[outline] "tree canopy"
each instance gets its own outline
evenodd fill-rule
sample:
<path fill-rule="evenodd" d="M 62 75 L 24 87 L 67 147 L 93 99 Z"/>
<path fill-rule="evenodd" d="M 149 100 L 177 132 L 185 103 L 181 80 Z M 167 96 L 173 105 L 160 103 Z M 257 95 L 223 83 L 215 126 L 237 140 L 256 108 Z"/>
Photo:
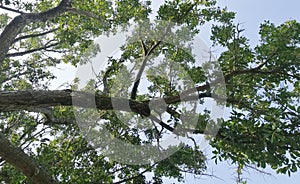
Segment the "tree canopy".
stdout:
<path fill-rule="evenodd" d="M 268 166 L 280 173 L 290 174 L 300 167 L 299 82 L 300 52 L 300 23 L 292 19 L 279 25 L 266 21 L 260 25 L 260 43 L 255 46 L 250 46 L 241 25 L 234 23 L 235 13 L 217 6 L 214 0 L 188 0 L 184 1 L 174 0 L 165 1 L 156 12 L 152 8 L 151 1 L 127 0 L 108 1 L 104 0 L 84 1 L 74 0 L 38 1 L 0 0 L 0 8 L 10 13 L 0 13 L 0 180 L 4 183 L 122 183 L 163 183 L 163 177 L 171 177 L 184 182 L 184 172 L 196 175 L 207 175 L 206 156 L 202 151 L 201 145 L 194 138 L 200 135 L 206 137 L 213 149 L 213 158 L 217 162 L 221 160 L 229 160 L 239 165 L 239 169 L 250 164 L 262 169 Z M 72 81 L 63 89 L 54 90 L 49 86 L 55 77 L 52 69 L 63 63 L 79 68 L 92 62 L 105 47 L 114 47 L 119 53 L 107 55 L 101 61 L 100 69 L 91 67 L 94 76 L 82 89 L 80 76 Z M 206 23 L 211 23 L 211 40 L 213 44 L 201 62 L 194 51 L 198 48 L 197 37 Z M 127 31 L 135 25 L 127 39 L 121 46 L 113 42 L 94 42 L 99 36 L 112 35 Z M 213 110 L 206 108 L 211 102 L 231 112 L 221 117 L 213 118 Z M 177 139 L 184 137 L 190 141 L 172 145 L 163 146 L 164 141 L 173 136 Z M 215 57 L 212 50 L 217 47 L 223 51 Z"/>

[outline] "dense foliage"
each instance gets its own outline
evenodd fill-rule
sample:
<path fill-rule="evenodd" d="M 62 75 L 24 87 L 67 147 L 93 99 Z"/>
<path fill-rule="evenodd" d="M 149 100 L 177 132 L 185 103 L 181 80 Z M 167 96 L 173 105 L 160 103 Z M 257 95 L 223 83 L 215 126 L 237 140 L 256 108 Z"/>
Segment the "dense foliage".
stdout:
<path fill-rule="evenodd" d="M 251 47 L 240 26 L 234 23 L 235 14 L 217 6 L 215 1 L 188 0 L 184 1 L 176 0 L 165 1 L 155 13 L 151 6 L 152 1 L 127 0 L 106 1 L 102 0 L 89 1 L 69 0 L 53 1 L 43 0 L 37 1 L 1 0 L 0 8 L 10 13 L 0 13 L 0 158 L 0 180 L 5 183 L 163 183 L 163 177 L 177 178 L 179 182 L 184 180 L 184 173 L 199 175 L 206 175 L 206 158 L 194 138 L 199 135 L 206 135 L 213 149 L 213 157 L 216 161 L 228 159 L 242 167 L 248 165 L 264 168 L 268 165 L 278 172 L 290 174 L 300 167 L 299 86 L 300 48 L 300 23 L 292 20 L 277 26 L 267 21 L 260 25 L 260 42 L 256 47 Z M 161 161 L 149 157 L 147 163 L 140 165 L 121 162 L 96 149 L 86 138 L 82 128 L 88 126 L 89 118 L 93 121 L 97 119 L 110 135 L 100 137 L 100 144 L 114 138 L 133 145 L 151 145 L 160 152 L 168 149 L 159 144 L 169 136 L 186 137 L 191 141 L 179 144 L 176 152 Z M 53 90 L 48 86 L 55 77 L 52 72 L 55 67 L 62 63 L 78 67 L 89 62 L 105 45 L 94 45 L 94 40 L 101 35 L 115 34 L 121 30 L 126 31 L 134 22 L 138 26 L 126 43 L 119 48 L 120 56 L 108 54 L 100 71 L 94 70 L 96 78 L 88 82 L 84 89 L 79 89 L 79 79 L 75 79 L 63 90 Z M 217 47 L 223 50 L 216 59 L 212 57 L 205 57 L 204 65 L 199 65 L 191 44 L 206 23 L 211 23 L 212 47 Z M 227 118 L 211 119 L 211 110 L 204 108 L 210 100 L 224 106 L 231 112 Z M 81 103 L 73 107 L 72 100 L 83 101 L 92 94 L 98 110 L 94 111 L 87 105 Z M 196 119 L 194 124 L 185 122 L 183 118 Z M 131 157 L 125 153 L 113 153 L 119 157 Z M 212 72 L 219 67 L 223 75 Z M 128 103 L 130 107 L 122 107 L 123 102 Z M 77 118 L 79 111 L 83 120 Z M 208 56 L 213 54 L 207 49 Z M 141 85 L 148 85 L 142 90 Z M 158 62 L 157 58 L 164 58 Z"/>

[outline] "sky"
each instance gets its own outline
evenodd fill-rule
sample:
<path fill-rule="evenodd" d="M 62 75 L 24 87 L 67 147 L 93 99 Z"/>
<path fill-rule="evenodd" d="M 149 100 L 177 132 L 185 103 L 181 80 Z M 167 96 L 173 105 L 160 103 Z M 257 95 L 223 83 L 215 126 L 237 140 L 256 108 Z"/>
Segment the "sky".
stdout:
<path fill-rule="evenodd" d="M 300 21 L 300 0 L 229 0 L 218 0 L 218 4 L 221 6 L 227 6 L 228 10 L 236 12 L 236 22 L 241 24 L 245 30 L 244 35 L 250 39 L 250 45 L 255 46 L 259 41 L 259 37 L 258 33 L 260 24 L 267 20 L 278 25 L 288 20 L 296 19 L 296 20 Z M 213 161 L 208 161 L 208 174 L 214 173 L 213 174 L 221 179 L 206 177 L 202 177 L 198 180 L 191 176 L 186 176 L 186 183 L 191 184 L 195 183 L 200 184 L 230 184 L 235 183 L 234 179 L 236 176 L 235 171 L 235 167 L 226 162 L 215 165 Z M 272 176 L 265 175 L 251 170 L 244 172 L 243 177 L 248 180 L 248 184 L 300 184 L 300 172 L 292 174 L 291 178 L 286 175 L 277 175 L 270 169 L 266 169 L 266 172 L 270 172 Z M 57 70 L 56 73 L 59 77 L 54 84 L 54 88 L 58 88 L 62 83 L 62 81 L 70 81 L 74 78 L 75 74 L 74 70 L 70 70 L 64 66 L 61 66 L 61 70 Z M 209 29 L 204 29 L 201 35 L 204 41 L 210 46 L 209 35 Z M 173 180 L 170 180 L 165 183 L 177 183 Z M 154 1 L 158 4 L 163 1 Z M 209 149 L 205 151 L 209 154 L 210 150 Z M 62 86 L 61 89 L 66 88 Z"/>
<path fill-rule="evenodd" d="M 218 3 L 221 7 L 227 6 L 228 10 L 232 11 L 237 12 L 236 17 L 236 22 L 240 24 L 245 30 L 244 35 L 251 40 L 250 41 L 251 46 L 257 45 L 259 41 L 259 33 L 258 35 L 260 24 L 267 20 L 268 20 L 278 26 L 288 20 L 294 20 L 300 21 L 300 0 L 286 0 L 282 1 L 278 0 L 219 0 Z M 190 183 L 205 184 L 209 183 L 212 184 L 230 184 L 234 183 L 234 179 L 236 176 L 235 171 L 235 167 L 226 162 L 220 163 L 222 164 L 215 165 L 213 161 L 208 161 L 208 175 L 210 171 L 211 172 L 223 180 L 207 177 L 202 177 L 196 180 L 191 177 L 187 177 L 186 183 Z M 272 176 L 262 174 L 250 169 L 244 173 L 243 177 L 248 180 L 248 184 L 300 184 L 300 172 L 292 174 L 290 178 L 287 175 L 277 174 L 269 168 L 264 171 L 271 173 Z M 204 33 L 202 33 L 202 37 L 209 45 L 209 40 L 207 40 L 208 30 L 204 30 Z"/>
<path fill-rule="evenodd" d="M 227 6 L 229 10 L 237 12 L 236 18 L 238 22 L 242 24 L 246 30 L 245 32 L 249 37 L 252 41 L 250 43 L 254 44 L 254 43 L 258 42 L 259 38 L 258 32 L 260 23 L 264 22 L 265 20 L 269 20 L 277 25 L 283 23 L 288 20 L 294 20 L 292 19 L 300 20 L 300 13 L 299 9 L 300 5 L 300 0 L 286 0 L 282 1 L 278 0 L 219 0 L 219 6 Z"/>

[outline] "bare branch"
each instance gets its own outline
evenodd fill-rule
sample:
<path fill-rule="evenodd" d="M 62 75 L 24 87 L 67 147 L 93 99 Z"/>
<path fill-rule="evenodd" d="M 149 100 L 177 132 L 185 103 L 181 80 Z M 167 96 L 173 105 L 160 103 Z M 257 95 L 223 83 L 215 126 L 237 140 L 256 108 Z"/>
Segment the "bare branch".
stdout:
<path fill-rule="evenodd" d="M 39 48 L 28 50 L 23 52 L 9 53 L 5 56 L 7 57 L 13 57 L 22 56 L 24 55 L 33 53 L 39 51 L 45 50 L 52 47 L 56 46 L 60 43 L 56 43 L 47 45 L 44 46 Z"/>
<path fill-rule="evenodd" d="M 170 30 L 171 26 L 171 22 L 170 22 L 167 27 L 163 35 L 159 41 L 153 45 L 145 55 L 143 59 L 142 64 L 140 68 L 136 77 L 136 79 L 133 87 L 131 93 L 131 99 L 135 100 L 136 98 L 137 93 L 139 84 L 140 83 L 140 79 L 143 73 L 146 66 L 146 64 L 150 56 L 154 51 L 161 43 L 165 38 Z M 146 48 L 143 42 L 142 43 L 143 46 L 144 52 Z"/>
<path fill-rule="evenodd" d="M 175 133 L 176 134 L 174 131 L 174 128 L 169 125 L 165 123 L 161 120 L 160 120 L 156 117 L 152 115 L 151 115 L 148 117 L 152 120 L 156 122 L 164 128 L 165 128 L 171 132 Z"/>
<path fill-rule="evenodd" d="M 147 48 L 143 40 L 140 40 L 143 51 L 144 55 L 144 58 L 148 52 Z"/>
<path fill-rule="evenodd" d="M 254 166 L 247 164 L 245 164 L 245 167 L 251 169 L 252 169 L 260 173 L 270 176 L 272 176 L 272 174 L 263 170 L 260 169 Z"/>
<path fill-rule="evenodd" d="M 58 28 L 54 28 L 56 29 L 52 29 L 48 31 L 36 34 L 32 34 L 23 36 L 21 36 L 15 39 L 12 44 L 24 39 L 32 38 L 46 35 L 50 33 L 52 33 L 58 30 Z"/>
<path fill-rule="evenodd" d="M 0 8 L 6 10 L 10 11 L 15 13 L 24 14 L 24 12 L 11 8 L 3 6 L 4 5 L 0 5 Z"/>

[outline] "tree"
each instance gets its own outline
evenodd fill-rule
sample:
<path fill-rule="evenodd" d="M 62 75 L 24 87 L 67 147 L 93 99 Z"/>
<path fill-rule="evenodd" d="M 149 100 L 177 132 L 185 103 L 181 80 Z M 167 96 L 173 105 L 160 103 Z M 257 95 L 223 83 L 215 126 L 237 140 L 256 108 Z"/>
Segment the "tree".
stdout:
<path fill-rule="evenodd" d="M 299 122 L 299 62 L 300 24 L 295 21 L 288 21 L 278 26 L 268 22 L 261 23 L 261 43 L 252 49 L 240 26 L 233 23 L 235 14 L 216 6 L 214 1 L 166 1 L 158 10 L 155 24 L 150 22 L 151 8 L 151 1 L 126 0 L 112 1 L 83 1 L 71 0 L 24 2 L 17 0 L 6 0 L 1 2 L 0 8 L 14 13 L 14 18 L 10 18 L 8 14 L 0 14 L 0 67 L 1 73 L 0 110 L 1 114 L 0 131 L 0 155 L 1 159 L 0 178 L 5 183 L 163 183 L 162 177 L 172 177 L 182 181 L 184 172 L 200 175 L 205 175 L 205 157 L 197 144 L 181 144 L 176 152 L 163 160 L 153 161 L 143 165 L 134 165 L 115 161 L 98 151 L 88 142 L 76 121 L 76 113 L 81 112 L 86 119 L 97 116 L 104 121 L 102 125 L 109 132 L 109 136 L 116 137 L 124 142 L 136 145 L 159 145 L 160 140 L 169 135 L 186 136 L 193 141 L 193 135 L 206 134 L 213 149 L 215 161 L 229 159 L 238 164 L 240 169 L 248 164 L 264 168 L 268 165 L 280 173 L 296 172 L 300 165 Z M 74 80 L 70 88 L 63 90 L 50 90 L 48 86 L 51 79 L 55 78 L 49 69 L 63 63 L 79 66 L 89 61 L 89 57 L 98 52 L 97 44 L 92 47 L 93 40 L 100 35 L 116 33 L 120 25 L 125 31 L 133 20 L 142 25 L 133 38 L 138 40 L 130 41 L 121 47 L 121 57 L 108 56 L 108 65 L 97 74 L 96 80 L 91 80 L 83 91 L 78 90 L 78 81 Z M 224 50 L 215 61 L 210 56 L 204 65 L 200 66 L 196 64 L 190 43 L 201 30 L 201 25 L 208 22 L 213 22 L 211 41 Z M 219 118 L 216 122 L 209 119 L 211 111 L 205 110 L 197 114 L 195 125 L 185 124 L 181 117 L 191 112 L 181 104 L 195 102 L 204 106 L 208 98 L 232 110 L 229 118 Z M 123 69 L 131 64 L 138 72 L 137 77 L 130 80 L 130 73 Z M 145 75 L 149 85 L 146 91 L 140 89 L 141 75 Z M 204 71 L 211 71 L 219 64 L 224 76 L 213 73 L 209 74 Z M 156 65 L 151 65 L 156 57 L 162 57 L 174 62 L 160 62 Z M 135 126 L 125 124 L 120 119 L 135 120 Z M 223 81 L 226 87 L 225 95 L 218 86 Z M 92 101 L 101 114 L 90 110 Z M 152 173 L 152 181 L 146 181 L 146 173 Z M 196 87 L 180 81 L 192 80 Z M 171 44 L 166 39 L 177 38 Z M 176 24 L 181 25 L 181 30 L 176 29 Z M 161 37 L 151 37 L 151 32 Z M 100 142 L 110 137 L 100 137 Z M 165 72 L 164 68 L 169 68 L 170 73 Z M 219 128 L 217 132 L 213 132 L 215 126 Z M 155 72 L 159 75 L 150 75 Z"/>

